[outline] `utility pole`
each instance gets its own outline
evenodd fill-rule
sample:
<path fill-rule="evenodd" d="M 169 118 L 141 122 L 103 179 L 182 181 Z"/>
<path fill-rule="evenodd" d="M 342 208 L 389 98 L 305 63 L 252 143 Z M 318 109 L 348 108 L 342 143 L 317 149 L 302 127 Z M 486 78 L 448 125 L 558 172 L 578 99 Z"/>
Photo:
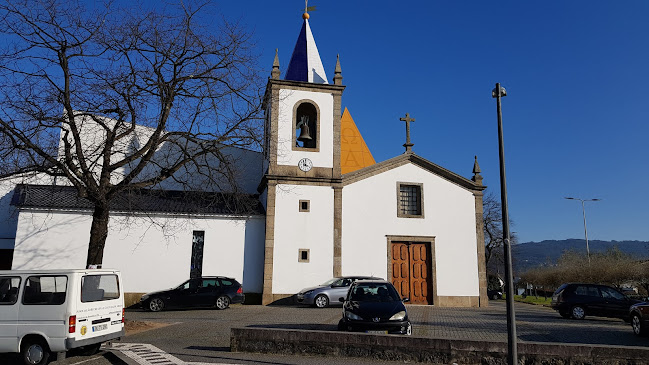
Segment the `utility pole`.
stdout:
<path fill-rule="evenodd" d="M 502 219 L 505 265 L 506 298 L 507 318 L 508 342 L 508 365 L 517 365 L 517 341 L 515 317 L 514 304 L 514 291 L 512 269 L 511 247 L 508 212 L 506 183 L 505 164 L 501 106 L 501 98 L 507 95 L 505 89 L 498 82 L 492 92 L 492 97 L 497 99 L 498 128 L 499 150 L 500 173 Z"/>

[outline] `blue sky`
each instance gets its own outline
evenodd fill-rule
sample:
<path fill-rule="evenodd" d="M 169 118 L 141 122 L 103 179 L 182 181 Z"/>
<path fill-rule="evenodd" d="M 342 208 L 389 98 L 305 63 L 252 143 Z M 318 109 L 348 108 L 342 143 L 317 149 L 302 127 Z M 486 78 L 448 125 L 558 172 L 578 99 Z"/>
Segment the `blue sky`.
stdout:
<path fill-rule="evenodd" d="M 649 2 L 643 0 L 611 1 L 546 1 L 542 2 L 500 1 L 310 1 L 318 10 L 311 13 L 310 23 L 329 81 L 333 76 L 336 54 L 340 54 L 344 83 L 343 106 L 348 108 L 377 162 L 402 154 L 406 126 L 398 120 L 407 112 L 417 120 L 412 125 L 413 150 L 421 156 L 468 178 L 477 154 L 488 190 L 499 195 L 499 179 L 496 104 L 490 93 L 498 81 L 509 93 L 503 100 L 503 117 L 510 217 L 521 242 L 584 237 L 581 204 L 562 197 L 599 198 L 603 201 L 587 204 L 589 239 L 614 240 L 649 240 L 649 198 L 645 192 L 649 177 L 649 154 L 645 146 L 649 128 Z M 216 1 L 216 9 L 229 19 L 237 19 L 255 34 L 262 67 L 270 71 L 276 47 L 284 72 L 301 26 L 302 1 Z"/>

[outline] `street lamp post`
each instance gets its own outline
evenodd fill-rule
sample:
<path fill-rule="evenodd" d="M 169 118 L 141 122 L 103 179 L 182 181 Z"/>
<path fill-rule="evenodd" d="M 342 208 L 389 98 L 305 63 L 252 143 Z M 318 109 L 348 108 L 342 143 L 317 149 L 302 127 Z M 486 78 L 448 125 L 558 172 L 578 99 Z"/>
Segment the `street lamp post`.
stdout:
<path fill-rule="evenodd" d="M 572 200 L 576 200 L 580 201 L 582 205 L 582 209 L 584 225 L 585 239 L 586 243 L 587 255 L 589 264 L 590 264 L 590 260 L 589 245 L 588 241 L 587 228 L 585 210 L 585 202 L 588 201 L 598 201 L 602 200 L 597 198 L 593 199 L 583 199 L 571 197 L 565 197 L 565 199 Z"/>
<path fill-rule="evenodd" d="M 498 82 L 492 92 L 492 97 L 497 99 L 498 128 L 499 150 L 500 174 L 502 220 L 504 250 L 505 260 L 506 301 L 507 319 L 508 341 L 508 365 L 517 365 L 517 341 L 515 317 L 514 304 L 514 293 L 510 236 L 509 225 L 507 195 L 506 184 L 505 165 L 504 146 L 502 122 L 501 98 L 507 95 L 505 90 Z"/>

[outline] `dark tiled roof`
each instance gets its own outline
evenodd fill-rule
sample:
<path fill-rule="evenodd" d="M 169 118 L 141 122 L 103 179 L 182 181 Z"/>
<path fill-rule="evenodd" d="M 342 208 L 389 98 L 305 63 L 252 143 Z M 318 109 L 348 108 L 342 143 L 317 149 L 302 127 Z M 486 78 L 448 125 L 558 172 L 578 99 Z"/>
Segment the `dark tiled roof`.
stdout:
<path fill-rule="evenodd" d="M 157 190 L 139 189 L 137 190 L 125 191 L 117 194 L 110 204 L 110 211 L 175 213 L 194 214 L 242 215 L 264 215 L 264 210 L 256 195 L 185 191 Z M 94 206 L 89 200 L 79 197 L 76 188 L 69 186 L 43 185 L 31 185 L 21 184 L 16 186 L 11 204 L 20 207 L 27 208 L 93 210 Z"/>

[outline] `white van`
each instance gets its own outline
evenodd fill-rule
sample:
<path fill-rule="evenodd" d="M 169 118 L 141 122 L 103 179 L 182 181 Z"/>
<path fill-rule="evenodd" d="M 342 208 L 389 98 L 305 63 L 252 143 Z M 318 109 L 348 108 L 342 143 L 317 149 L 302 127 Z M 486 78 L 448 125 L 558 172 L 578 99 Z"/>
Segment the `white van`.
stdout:
<path fill-rule="evenodd" d="M 89 354 L 97 351 L 102 342 L 113 340 L 124 335 L 124 298 L 121 286 L 120 271 L 107 269 L 81 270 L 0 271 L 0 352 L 9 352 L 20 353 L 22 361 L 26 364 L 35 365 L 47 364 L 52 354 L 56 353 L 65 358 L 65 351 L 76 348 L 80 348 Z"/>

